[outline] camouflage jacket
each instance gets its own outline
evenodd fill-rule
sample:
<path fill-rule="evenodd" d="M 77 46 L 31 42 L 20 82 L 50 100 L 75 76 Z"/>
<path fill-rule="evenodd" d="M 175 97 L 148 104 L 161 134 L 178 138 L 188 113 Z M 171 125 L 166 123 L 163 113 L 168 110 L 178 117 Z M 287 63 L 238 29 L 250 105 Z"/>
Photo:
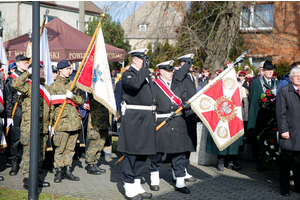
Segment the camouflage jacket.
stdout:
<path fill-rule="evenodd" d="M 58 131 L 75 131 L 81 129 L 81 117 L 78 111 L 78 107 L 75 106 L 71 104 L 67 103 L 64 109 L 60 118 L 57 126 L 55 130 Z M 66 95 L 67 92 L 72 84 L 72 81 L 70 81 L 70 78 L 64 78 L 60 76 L 58 76 L 55 82 L 52 83 L 49 88 L 49 93 L 50 91 L 51 96 L 56 95 Z M 82 91 L 75 86 L 73 90 L 73 96 L 71 99 L 73 102 L 79 106 L 83 104 L 84 102 L 84 95 Z M 55 123 L 60 111 L 62 107 L 62 104 L 58 104 L 52 105 L 52 103 L 51 102 L 50 124 L 53 127 Z"/>
<path fill-rule="evenodd" d="M 22 115 L 21 132 L 23 132 L 30 133 L 31 113 L 31 85 L 29 82 L 25 82 L 30 74 L 27 70 L 26 72 L 22 73 L 19 77 L 14 79 L 12 82 L 11 87 L 23 94 L 22 95 L 21 97 L 22 107 Z M 39 113 L 39 129 L 40 133 L 48 134 L 49 130 L 50 110 L 50 109 L 47 103 L 44 98 L 40 95 L 39 102 L 40 102 Z M 40 83 L 49 93 L 49 87 L 45 84 L 45 80 L 44 78 L 40 78 Z"/>
<path fill-rule="evenodd" d="M 96 130 L 96 131 L 103 130 L 107 130 L 109 126 L 109 113 L 107 108 L 103 105 L 94 99 L 92 94 L 89 94 L 90 111 L 90 115 L 88 123 L 92 126 L 92 128 Z"/>

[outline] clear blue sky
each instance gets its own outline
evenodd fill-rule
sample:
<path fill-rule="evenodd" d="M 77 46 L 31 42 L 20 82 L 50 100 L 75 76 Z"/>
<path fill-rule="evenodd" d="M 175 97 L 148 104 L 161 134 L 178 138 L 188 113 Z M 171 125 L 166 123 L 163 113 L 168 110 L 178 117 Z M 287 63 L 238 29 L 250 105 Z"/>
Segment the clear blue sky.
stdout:
<path fill-rule="evenodd" d="M 118 21 L 121 23 L 137 10 L 141 5 L 145 3 L 145 1 L 91 1 L 100 8 L 102 9 L 104 5 L 110 7 L 110 9 L 108 13 L 112 16 L 112 20 L 117 22 Z"/>
<path fill-rule="evenodd" d="M 102 9 L 104 5 L 110 7 L 110 11 L 108 13 L 112 16 L 112 20 L 117 22 L 118 21 L 121 23 L 127 19 L 130 15 L 134 13 L 134 11 L 138 9 L 141 5 L 145 3 L 147 1 L 91 1 L 100 8 Z M 187 9 L 188 7 L 191 1 L 187 1 Z"/>

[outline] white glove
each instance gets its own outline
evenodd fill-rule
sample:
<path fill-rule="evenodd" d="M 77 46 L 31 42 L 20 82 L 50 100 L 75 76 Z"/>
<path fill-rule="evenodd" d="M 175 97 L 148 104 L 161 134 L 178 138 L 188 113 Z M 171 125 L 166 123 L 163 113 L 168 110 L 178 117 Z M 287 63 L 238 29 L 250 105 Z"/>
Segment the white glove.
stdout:
<path fill-rule="evenodd" d="M 18 96 L 22 95 L 22 92 L 21 94 L 18 90 L 17 93 Z"/>
<path fill-rule="evenodd" d="M 27 70 L 31 75 L 32 73 L 32 67 L 31 67 Z"/>
<path fill-rule="evenodd" d="M 67 90 L 66 97 L 70 99 L 73 97 L 73 93 L 71 91 Z"/>
<path fill-rule="evenodd" d="M 6 127 L 7 129 L 10 125 L 14 126 L 14 123 L 12 118 L 7 118 L 7 127 Z"/>
<path fill-rule="evenodd" d="M 53 127 L 49 126 L 49 130 L 50 136 L 51 138 L 54 134 Z"/>

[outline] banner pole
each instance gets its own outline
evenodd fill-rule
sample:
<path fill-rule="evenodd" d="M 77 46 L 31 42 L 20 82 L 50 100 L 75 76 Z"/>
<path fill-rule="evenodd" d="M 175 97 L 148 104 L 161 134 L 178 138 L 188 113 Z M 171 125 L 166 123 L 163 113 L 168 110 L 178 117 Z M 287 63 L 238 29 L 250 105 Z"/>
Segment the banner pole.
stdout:
<path fill-rule="evenodd" d="M 70 87 L 69 91 L 72 91 L 74 87 L 78 77 L 84 64 L 89 53 L 96 37 L 98 32 L 100 28 L 104 18 L 105 18 L 105 12 L 103 12 L 101 16 L 101 19 L 95 31 L 91 41 L 88 47 L 80 65 L 73 81 L 71 86 Z M 53 132 L 54 132 L 58 124 L 59 120 L 66 105 L 68 98 L 66 98 L 59 113 L 59 114 L 53 127 Z"/>

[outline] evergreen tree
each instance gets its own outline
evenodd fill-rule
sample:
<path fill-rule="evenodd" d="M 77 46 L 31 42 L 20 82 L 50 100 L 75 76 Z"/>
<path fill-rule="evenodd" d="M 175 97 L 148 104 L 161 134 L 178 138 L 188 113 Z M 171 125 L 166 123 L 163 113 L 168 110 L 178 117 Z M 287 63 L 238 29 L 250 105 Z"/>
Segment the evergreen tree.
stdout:
<path fill-rule="evenodd" d="M 128 40 L 124 41 L 124 31 L 119 22 L 112 21 L 111 16 L 107 14 L 103 21 L 102 25 L 101 25 L 103 33 L 103 35 L 105 43 L 112 45 L 112 46 L 120 48 L 125 50 L 125 52 L 129 52 L 131 47 Z M 93 36 L 94 33 L 100 20 L 101 20 L 101 16 L 97 16 L 95 15 L 92 20 L 91 17 L 87 23 L 88 25 L 86 32 L 85 30 L 85 33 L 91 36 Z M 113 62 L 109 62 L 110 68 L 113 69 L 120 69 L 121 65 L 119 63 Z M 128 55 L 124 58 L 125 64 L 129 64 L 125 62 L 128 60 Z"/>

